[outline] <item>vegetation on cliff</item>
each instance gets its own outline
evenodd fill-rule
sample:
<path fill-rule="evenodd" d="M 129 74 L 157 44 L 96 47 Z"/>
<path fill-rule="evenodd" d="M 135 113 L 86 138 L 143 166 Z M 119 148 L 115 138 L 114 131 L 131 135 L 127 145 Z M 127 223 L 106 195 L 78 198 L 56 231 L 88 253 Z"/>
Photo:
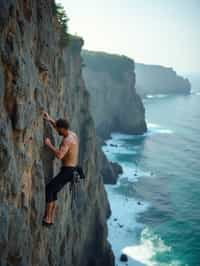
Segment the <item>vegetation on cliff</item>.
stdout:
<path fill-rule="evenodd" d="M 53 2 L 52 7 L 53 12 L 53 16 L 55 16 L 56 17 L 58 22 L 60 26 L 60 46 L 63 47 L 67 46 L 69 44 L 70 38 L 70 34 L 68 32 L 68 23 L 69 19 L 63 6 L 59 3 L 57 3 Z"/>

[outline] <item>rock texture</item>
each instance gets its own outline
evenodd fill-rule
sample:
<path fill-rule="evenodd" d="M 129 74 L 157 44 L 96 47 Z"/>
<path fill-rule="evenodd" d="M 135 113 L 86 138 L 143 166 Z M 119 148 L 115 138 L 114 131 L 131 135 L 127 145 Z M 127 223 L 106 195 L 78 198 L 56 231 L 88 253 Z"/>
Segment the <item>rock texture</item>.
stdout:
<path fill-rule="evenodd" d="M 71 37 L 71 41 L 67 48 L 63 49 L 59 46 L 60 28 L 56 18 L 53 14 L 53 0 L 24 1 L 0 0 L 0 7 L 0 266 L 8 266 L 95 266 L 114 266 L 114 259 L 110 244 L 107 240 L 107 227 L 106 220 L 110 214 L 110 207 L 104 187 L 101 172 L 101 158 L 102 154 L 97 144 L 96 133 L 93 120 L 89 111 L 89 94 L 86 89 L 81 72 L 81 59 L 80 54 L 83 40 L 77 37 Z M 75 200 L 71 210 L 71 196 L 68 184 L 60 192 L 58 198 L 58 210 L 55 223 L 50 229 L 41 225 L 45 207 L 45 184 L 59 171 L 60 163 L 45 146 L 43 141 L 45 136 L 49 136 L 54 144 L 58 146 L 61 139 L 43 119 L 41 114 L 44 109 L 55 119 L 68 117 L 71 124 L 71 129 L 78 133 L 80 140 L 80 146 L 79 161 L 85 171 L 86 179 L 77 188 L 78 195 Z"/>
<path fill-rule="evenodd" d="M 119 175 L 122 174 L 123 170 L 120 164 L 116 163 L 117 162 L 108 161 L 107 157 L 106 156 L 103 152 L 101 152 L 99 158 L 100 167 L 101 175 L 103 176 L 104 184 L 116 184 L 118 179 Z M 99 146 L 99 147 L 101 150 L 101 146 L 105 143 L 102 143 L 102 139 L 98 137 L 97 138 L 97 142 Z"/>
<path fill-rule="evenodd" d="M 137 92 L 142 96 L 144 96 L 148 94 L 167 94 L 176 93 L 174 94 L 190 93 L 191 87 L 189 80 L 180 76 L 171 68 L 161 66 L 157 65 L 148 65 L 137 63 L 135 64 L 136 78 L 136 84 Z"/>
<path fill-rule="evenodd" d="M 95 52 L 84 50 L 82 54 L 84 67 L 83 69 L 83 73 L 85 80 L 87 89 L 89 90 L 91 97 L 91 104 L 90 106 L 95 123 L 98 135 L 104 139 L 109 137 L 110 133 L 114 131 L 133 134 L 139 134 L 144 133 L 147 129 L 145 121 L 145 110 L 141 100 L 135 89 L 135 82 L 134 61 L 126 57 L 102 52 Z"/>

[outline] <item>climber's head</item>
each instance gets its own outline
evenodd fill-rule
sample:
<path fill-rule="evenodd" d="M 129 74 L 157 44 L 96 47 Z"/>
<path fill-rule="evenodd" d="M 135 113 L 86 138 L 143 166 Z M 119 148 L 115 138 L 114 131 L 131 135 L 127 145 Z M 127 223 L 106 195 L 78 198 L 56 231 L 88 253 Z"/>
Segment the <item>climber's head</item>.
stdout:
<path fill-rule="evenodd" d="M 56 125 L 58 134 L 63 136 L 67 136 L 68 134 L 69 125 L 69 121 L 66 119 L 60 119 L 56 120 Z"/>

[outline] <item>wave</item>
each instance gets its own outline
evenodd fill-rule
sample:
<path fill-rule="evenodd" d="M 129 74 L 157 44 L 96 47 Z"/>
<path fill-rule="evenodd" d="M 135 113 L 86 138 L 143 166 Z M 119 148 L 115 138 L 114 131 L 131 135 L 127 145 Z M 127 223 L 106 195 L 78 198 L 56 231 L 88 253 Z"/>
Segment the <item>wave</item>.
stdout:
<path fill-rule="evenodd" d="M 149 135 L 156 134 L 154 133 L 166 134 L 170 134 L 175 133 L 170 129 L 165 128 L 160 125 L 148 122 L 147 121 L 147 126 L 148 130 L 146 134 Z"/>
<path fill-rule="evenodd" d="M 129 163 L 125 162 L 121 163 L 120 161 L 121 168 L 122 166 L 123 173 L 119 176 L 118 183 L 119 184 L 125 182 L 123 181 L 133 182 L 137 182 L 139 178 L 144 177 L 151 177 L 152 175 L 152 174 L 149 170 L 148 172 L 146 171 L 141 170 L 135 163 Z"/>
<path fill-rule="evenodd" d="M 138 168 L 136 164 L 131 162 L 121 162 L 115 157 L 115 153 L 130 152 L 127 148 L 120 146 L 124 143 L 123 140 L 132 139 L 133 137 L 132 135 L 128 135 L 118 133 L 112 134 L 112 138 L 106 141 L 106 145 L 102 147 L 108 159 L 120 163 L 123 170 L 123 172 L 119 177 L 116 185 L 105 185 L 112 212 L 110 217 L 107 222 L 109 230 L 108 239 L 112 245 L 112 249 L 115 255 L 115 259 L 118 265 L 124 265 L 124 263 L 120 261 L 120 255 L 125 247 L 128 245 L 133 245 L 136 241 L 136 236 L 137 232 L 141 232 L 143 225 L 136 221 L 138 215 L 146 210 L 150 207 L 150 203 L 141 200 L 139 201 L 125 193 L 119 193 L 120 190 L 124 188 L 124 185 L 128 185 L 129 182 L 134 182 L 138 181 L 138 178 L 145 175 L 146 176 L 152 174 L 149 172 L 145 172 Z M 129 262 L 129 266 L 141 266 L 143 265 L 132 258 Z M 110 146 L 115 145 L 117 146 Z"/>
<path fill-rule="evenodd" d="M 131 134 L 125 134 L 117 132 L 115 132 L 111 133 L 111 138 L 105 141 L 107 145 L 115 145 L 120 147 L 120 145 L 124 144 L 125 141 L 128 140 L 140 139 L 150 135 L 158 133 L 163 134 L 171 134 L 175 132 L 170 129 L 168 129 L 160 125 L 153 123 L 147 121 L 147 132 L 144 133 L 139 135 Z"/>
<path fill-rule="evenodd" d="M 146 98 L 150 99 L 155 98 L 164 98 L 170 96 L 167 94 L 155 94 L 153 95 L 150 94 L 146 95 Z"/>
<path fill-rule="evenodd" d="M 116 155 L 119 154 L 132 154 L 138 152 L 138 146 L 132 145 L 132 149 L 127 145 L 126 141 L 131 139 L 148 137 L 153 134 L 171 134 L 173 131 L 155 123 L 148 122 L 148 132 L 142 135 L 123 134 L 118 132 L 111 133 L 111 139 L 107 140 L 105 145 L 102 148 L 109 160 L 117 162 L 121 165 L 123 172 L 119 177 L 116 185 L 105 185 L 112 212 L 110 217 L 107 222 L 109 230 L 108 237 L 115 255 L 115 258 L 117 265 L 121 266 L 125 264 L 119 260 L 120 254 L 124 253 L 129 257 L 128 264 L 130 266 L 177 266 L 182 265 L 177 261 L 172 261 L 166 264 L 162 263 L 156 261 L 156 255 L 161 254 L 170 253 L 171 248 L 165 245 L 165 244 L 161 239 L 142 224 L 137 222 L 137 218 L 139 214 L 144 212 L 151 206 L 150 202 L 143 201 L 135 199 L 132 195 L 123 192 L 127 190 L 125 186 L 129 186 L 133 183 L 138 181 L 142 176 L 149 177 L 153 176 L 151 172 L 144 171 L 137 166 L 137 163 L 119 160 Z M 138 245 L 138 236 L 140 236 L 139 243 Z"/>
<path fill-rule="evenodd" d="M 105 145 L 101 147 L 103 151 L 109 160 L 112 161 L 119 163 L 122 167 L 123 171 L 123 173 L 118 180 L 124 181 L 125 177 L 129 182 L 133 182 L 138 181 L 138 178 L 146 176 L 152 176 L 151 172 L 144 171 L 138 168 L 136 164 L 137 162 L 134 163 L 133 161 L 130 163 L 126 161 L 119 161 L 119 155 L 137 155 L 138 152 L 140 152 L 140 147 L 136 145 L 127 145 L 127 140 L 132 140 L 144 138 L 151 136 L 155 134 L 171 134 L 174 132 L 170 129 L 168 129 L 160 125 L 153 123 L 147 122 L 148 130 L 147 132 L 141 135 L 137 135 L 125 134 L 117 132 L 115 132 L 111 133 L 111 138 L 105 141 Z"/>
<path fill-rule="evenodd" d="M 158 254 L 164 256 L 166 255 L 166 258 L 168 255 L 170 251 L 171 253 L 171 247 L 167 246 L 159 236 L 150 231 L 149 227 L 145 227 L 142 232 L 141 234 L 140 243 L 136 245 L 128 246 L 126 246 L 123 250 L 124 253 L 131 258 L 139 262 L 148 266 L 180 266 L 183 264 L 176 260 L 175 260 L 165 263 L 156 261 L 156 255 Z"/>
<path fill-rule="evenodd" d="M 109 140 L 113 143 L 115 142 L 120 143 L 124 143 L 123 139 L 124 140 L 128 140 L 132 139 L 139 138 L 142 136 L 143 136 L 143 134 L 139 135 L 129 134 L 125 134 L 117 132 L 113 132 L 112 134 L 111 132 L 111 138 L 113 139 Z"/>
<path fill-rule="evenodd" d="M 116 144 L 113 142 L 109 141 L 105 147 L 104 145 L 104 150 L 106 153 L 123 154 L 136 154 L 137 152 L 133 149 L 126 147 L 123 146 L 123 144 Z"/>
<path fill-rule="evenodd" d="M 195 91 L 191 91 L 190 94 L 196 95 L 200 95 L 200 91 L 193 90 Z"/>
<path fill-rule="evenodd" d="M 127 196 L 123 196 L 116 191 L 117 186 L 109 185 L 105 185 L 112 212 L 112 213 L 107 222 L 109 229 L 108 240 L 112 245 L 112 249 L 114 252 L 117 265 L 124 265 L 124 263 L 119 261 L 120 255 L 125 247 L 134 243 L 136 243 L 136 233 L 141 231 L 143 227 L 136 220 L 138 214 L 145 211 L 149 206 L 149 204 L 143 201 L 140 201 L 140 204 L 133 198 Z M 129 260 L 128 266 L 133 266 L 140 265 L 142 264 L 136 264 L 136 260 Z"/>

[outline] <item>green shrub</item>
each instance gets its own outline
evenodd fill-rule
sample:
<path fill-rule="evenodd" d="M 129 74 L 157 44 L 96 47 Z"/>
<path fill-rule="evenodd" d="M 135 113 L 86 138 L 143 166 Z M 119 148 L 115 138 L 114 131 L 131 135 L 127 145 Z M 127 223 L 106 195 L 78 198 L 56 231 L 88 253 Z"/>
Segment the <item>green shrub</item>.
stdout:
<path fill-rule="evenodd" d="M 70 35 L 68 33 L 68 26 L 67 24 L 69 20 L 68 16 L 67 16 L 64 8 L 60 3 L 56 4 L 54 1 L 52 11 L 53 9 L 53 15 L 56 16 L 59 23 L 61 27 L 60 38 L 60 43 L 61 47 L 63 47 L 67 46 L 70 40 Z"/>

